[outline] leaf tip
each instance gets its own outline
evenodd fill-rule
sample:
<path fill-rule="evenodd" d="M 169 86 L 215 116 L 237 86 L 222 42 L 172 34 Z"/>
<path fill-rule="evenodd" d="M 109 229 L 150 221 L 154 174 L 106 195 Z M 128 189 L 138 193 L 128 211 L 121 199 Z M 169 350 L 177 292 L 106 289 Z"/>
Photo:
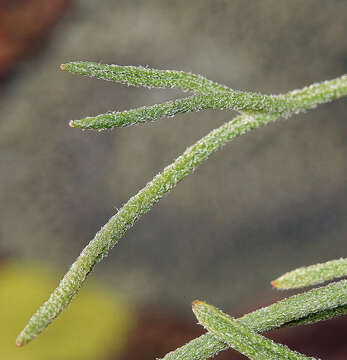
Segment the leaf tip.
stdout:
<path fill-rule="evenodd" d="M 192 303 L 192 309 L 193 309 L 202 304 L 203 302 L 199 300 L 194 300 Z"/>
<path fill-rule="evenodd" d="M 68 64 L 61 64 L 60 67 L 60 69 L 64 71 L 65 69 L 66 71 L 66 65 Z"/>
<path fill-rule="evenodd" d="M 273 288 L 279 290 L 284 290 L 289 288 L 285 286 L 281 280 L 281 278 L 277 278 L 279 279 L 276 279 L 272 281 L 270 282 L 272 283 L 270 283 Z"/>
<path fill-rule="evenodd" d="M 71 120 L 69 121 L 69 125 L 71 128 L 75 128 L 75 124 L 73 120 Z"/>
<path fill-rule="evenodd" d="M 18 347 L 22 347 L 24 344 L 25 343 L 21 340 L 16 340 L 16 346 Z"/>
<path fill-rule="evenodd" d="M 206 302 L 198 300 L 194 300 L 192 303 L 192 309 L 195 315 L 197 316 L 197 312 L 198 313 L 202 311 L 206 308 L 206 305 L 208 308 L 208 304 Z"/>
<path fill-rule="evenodd" d="M 272 280 L 270 283 L 273 288 L 277 288 L 278 286 L 276 280 Z"/>

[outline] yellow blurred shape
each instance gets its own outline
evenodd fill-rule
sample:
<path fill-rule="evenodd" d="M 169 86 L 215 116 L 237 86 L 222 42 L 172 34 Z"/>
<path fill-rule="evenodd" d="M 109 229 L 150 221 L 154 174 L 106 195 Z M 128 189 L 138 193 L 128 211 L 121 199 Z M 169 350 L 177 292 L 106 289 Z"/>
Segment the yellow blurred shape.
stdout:
<path fill-rule="evenodd" d="M 119 353 L 125 344 L 128 332 L 133 322 L 131 308 L 126 300 L 109 290 L 95 284 L 91 281 L 81 290 L 68 309 L 35 340 L 22 348 L 15 347 L 15 339 L 33 313 L 48 297 L 59 281 L 58 272 L 53 270 L 49 265 L 39 265 L 34 263 L 20 262 L 3 262 L 0 267 L 0 358 L 8 360 L 78 360 L 101 359 L 107 355 Z"/>

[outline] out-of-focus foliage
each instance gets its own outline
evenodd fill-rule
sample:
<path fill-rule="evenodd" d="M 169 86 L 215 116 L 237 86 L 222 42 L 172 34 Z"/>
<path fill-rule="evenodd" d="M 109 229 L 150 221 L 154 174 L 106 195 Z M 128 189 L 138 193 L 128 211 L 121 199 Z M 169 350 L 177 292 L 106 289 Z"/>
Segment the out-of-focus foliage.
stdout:
<path fill-rule="evenodd" d="M 56 285 L 57 280 L 56 271 L 52 271 L 51 266 L 43 267 L 35 263 L 19 262 L 3 262 L 0 268 L 0 324 L 1 322 L 0 339 L 1 359 L 12 360 L 57 360 L 72 359 L 76 360 L 101 359 L 111 353 L 115 354 L 122 350 L 126 340 L 127 334 L 133 322 L 131 309 L 126 301 L 113 292 L 95 285 L 91 281 L 88 288 L 81 290 L 81 295 L 73 302 L 71 307 L 57 322 L 55 326 L 45 333 L 40 342 L 33 342 L 30 346 L 20 349 L 15 346 L 14 341 L 18 332 L 23 324 L 39 304 Z"/>

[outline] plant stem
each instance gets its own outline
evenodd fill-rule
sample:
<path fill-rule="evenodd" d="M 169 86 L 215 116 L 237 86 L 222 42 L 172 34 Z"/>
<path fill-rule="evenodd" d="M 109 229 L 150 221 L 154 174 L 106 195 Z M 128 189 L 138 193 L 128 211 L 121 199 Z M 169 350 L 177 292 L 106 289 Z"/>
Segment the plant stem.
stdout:
<path fill-rule="evenodd" d="M 252 360 L 315 360 L 314 358 L 306 356 L 291 350 L 287 347 L 277 343 L 258 334 L 249 327 L 229 316 L 213 306 L 201 301 L 194 301 L 192 307 L 195 315 L 202 326 L 216 337 L 226 343 L 232 348 Z"/>
<path fill-rule="evenodd" d="M 329 319 L 347 313 L 347 279 L 339 282 L 335 283 L 284 299 L 273 304 L 242 316 L 238 321 L 259 333 L 287 326 L 301 325 Z M 162 360 L 204 360 L 216 356 L 219 352 L 227 349 L 228 345 L 211 334 L 207 333 L 191 341 L 179 348 L 165 355 Z M 326 315 L 324 318 L 322 314 Z"/>
<path fill-rule="evenodd" d="M 21 346 L 27 343 L 44 330 L 68 305 L 79 290 L 88 274 L 92 271 L 96 263 L 102 259 L 119 240 L 129 228 L 133 226 L 137 219 L 149 211 L 151 207 L 159 201 L 161 197 L 174 188 L 184 177 L 193 172 L 195 168 L 230 140 L 260 126 L 276 120 L 281 114 L 279 108 L 273 108 L 270 113 L 244 114 L 214 130 L 190 147 L 170 165 L 166 168 L 125 204 L 101 229 L 84 249 L 49 298 L 31 318 L 26 326 L 17 338 L 17 345 Z M 290 100 L 286 111 L 288 115 L 288 108 L 296 112 L 312 106 L 347 94 L 347 76 L 342 76 L 341 78 L 318 84 L 302 90 L 293 92 L 288 95 L 276 100 L 279 107 L 283 105 L 283 99 Z M 265 107 L 261 101 L 252 105 L 251 109 L 263 109 L 271 105 L 272 97 L 264 97 Z M 246 103 L 252 103 L 245 92 Z"/>
<path fill-rule="evenodd" d="M 273 117 L 263 117 L 259 119 L 245 115 L 240 116 L 216 129 L 190 147 L 170 165 L 166 168 L 133 197 L 107 222 L 84 249 L 49 298 L 31 318 L 26 326 L 17 339 L 17 345 L 21 346 L 29 342 L 46 328 L 68 305 L 79 290 L 86 277 L 92 270 L 97 262 L 99 262 L 118 241 L 128 229 L 132 227 L 138 218 L 149 211 L 152 206 L 159 201 L 161 197 L 175 187 L 177 183 L 190 173 L 211 154 L 234 137 L 240 135 L 273 119 Z"/>
<path fill-rule="evenodd" d="M 294 90 L 284 95 L 270 96 L 259 94 L 236 91 L 229 89 L 221 93 L 214 93 L 202 95 L 196 95 L 176 100 L 150 106 L 146 106 L 121 112 L 111 112 L 81 119 L 70 121 L 70 126 L 85 129 L 89 129 L 100 130 L 110 128 L 126 126 L 141 123 L 145 123 L 153 121 L 163 117 L 171 117 L 180 113 L 195 112 L 211 109 L 226 110 L 235 110 L 249 113 L 250 114 L 272 113 L 278 116 L 288 117 L 289 115 L 300 112 L 341 97 L 347 95 L 347 76 L 344 75 L 339 78 L 311 85 L 300 90 Z"/>

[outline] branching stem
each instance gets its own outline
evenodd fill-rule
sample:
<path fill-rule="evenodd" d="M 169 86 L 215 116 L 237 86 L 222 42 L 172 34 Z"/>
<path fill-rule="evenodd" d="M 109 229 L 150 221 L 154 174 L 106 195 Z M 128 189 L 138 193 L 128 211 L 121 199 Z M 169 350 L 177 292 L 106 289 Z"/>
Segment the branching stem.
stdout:
<path fill-rule="evenodd" d="M 166 168 L 125 204 L 101 229 L 84 249 L 49 298 L 31 318 L 26 326 L 17 338 L 17 345 L 21 346 L 29 342 L 40 333 L 67 307 L 82 285 L 86 277 L 98 262 L 103 258 L 125 233 L 143 215 L 186 176 L 191 173 L 205 160 L 213 153 L 232 139 L 275 120 L 282 116 L 288 116 L 347 94 L 347 76 L 342 76 L 337 79 L 318 84 L 280 96 L 271 96 L 235 91 L 198 76 L 190 74 L 185 78 L 185 73 L 166 73 L 167 77 L 155 78 L 154 73 L 142 77 L 148 69 L 143 69 L 136 74 L 137 68 L 128 67 L 118 72 L 118 81 L 125 82 L 133 85 L 150 86 L 175 86 L 188 90 L 197 91 L 199 95 L 194 96 L 168 103 L 111 115 L 119 122 L 118 126 L 144 121 L 150 121 L 162 116 L 189 111 L 196 111 L 209 108 L 228 108 L 246 111 L 242 115 L 214 130 L 190 147 L 170 165 Z M 112 125 L 112 121 L 107 125 L 96 121 L 95 128 L 100 129 Z M 106 78 L 106 71 L 102 76 L 95 71 L 85 74 Z M 69 64 L 65 64 L 62 68 L 69 70 Z M 201 95 L 202 92 L 213 90 L 211 93 Z M 72 126 L 78 126 L 76 120 Z"/>

